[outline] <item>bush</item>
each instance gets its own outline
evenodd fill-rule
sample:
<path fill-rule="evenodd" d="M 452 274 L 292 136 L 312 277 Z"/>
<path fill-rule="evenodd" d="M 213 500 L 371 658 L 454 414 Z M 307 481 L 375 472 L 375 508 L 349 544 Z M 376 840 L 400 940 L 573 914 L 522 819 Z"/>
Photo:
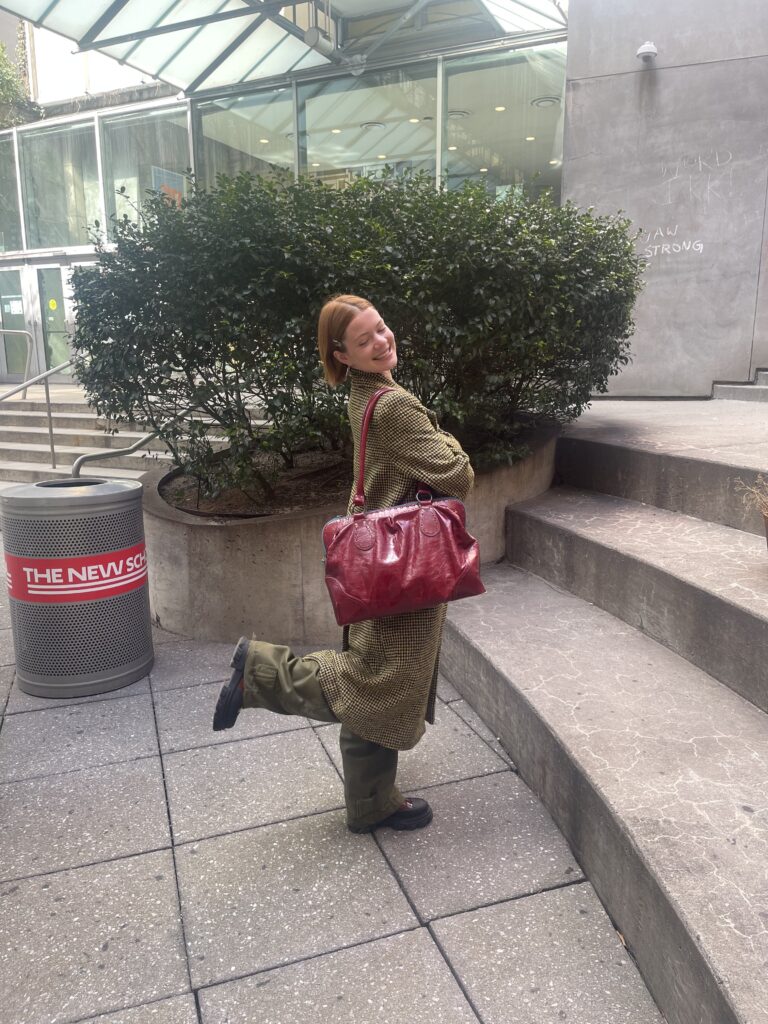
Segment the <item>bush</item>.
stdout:
<path fill-rule="evenodd" d="M 632 307 L 640 287 L 640 265 L 626 219 L 599 217 L 514 191 L 497 201 L 482 184 L 469 182 L 456 191 L 437 190 L 430 177 L 359 179 L 341 192 L 308 178 L 295 182 L 241 175 L 207 191 L 194 187 L 179 207 L 159 195 L 149 197 L 138 224 L 125 219 L 113 225 L 113 246 L 100 242 L 100 264 L 74 270 L 77 372 L 96 408 L 117 419 L 144 418 L 155 425 L 188 404 L 199 405 L 232 445 L 226 459 L 217 458 L 200 423 L 186 439 L 175 426 L 164 433 L 178 460 L 199 476 L 210 490 L 229 482 L 270 491 L 270 466 L 289 466 L 302 448 L 341 450 L 348 441 L 344 389 L 330 390 L 323 382 L 315 345 L 316 314 L 329 293 L 351 291 L 370 297 L 392 327 L 401 349 L 397 379 L 421 398 L 482 462 L 509 461 L 520 455 L 520 425 L 539 419 L 572 420 L 629 358 Z M 258 425 L 249 413 L 261 407 L 267 425 Z"/>
<path fill-rule="evenodd" d="M 26 57 L 23 32 L 19 23 L 19 41 L 15 61 L 8 55 L 6 45 L 0 42 L 0 129 L 5 129 L 42 118 L 43 110 L 29 98 L 25 75 Z"/>

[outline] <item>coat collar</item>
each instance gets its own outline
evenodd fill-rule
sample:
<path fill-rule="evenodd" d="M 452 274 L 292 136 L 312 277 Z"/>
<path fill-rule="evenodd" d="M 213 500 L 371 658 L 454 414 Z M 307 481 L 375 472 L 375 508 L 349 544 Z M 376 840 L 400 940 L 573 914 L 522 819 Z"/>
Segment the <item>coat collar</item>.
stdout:
<path fill-rule="evenodd" d="M 352 386 L 357 387 L 374 390 L 384 387 L 398 387 L 397 383 L 388 379 L 383 373 L 376 373 L 358 370 L 351 367 L 348 371 L 348 376 Z"/>

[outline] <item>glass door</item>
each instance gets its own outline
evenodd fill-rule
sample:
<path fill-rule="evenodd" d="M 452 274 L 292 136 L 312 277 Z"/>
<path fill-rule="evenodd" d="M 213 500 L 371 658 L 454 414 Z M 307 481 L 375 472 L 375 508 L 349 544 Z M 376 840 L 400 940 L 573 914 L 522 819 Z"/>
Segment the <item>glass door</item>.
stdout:
<path fill-rule="evenodd" d="M 6 330 L 29 331 L 22 288 L 21 271 L 17 269 L 0 269 L 0 327 Z M 0 339 L 0 376 L 4 381 L 13 382 L 22 380 L 26 364 L 28 347 L 24 336 L 11 334 L 1 334 Z M 33 355 L 31 372 L 34 372 L 36 366 Z"/>
<path fill-rule="evenodd" d="M 61 267 L 37 268 L 37 278 L 46 370 L 54 367 L 68 360 L 71 355 Z M 68 369 L 64 373 L 69 376 L 72 370 Z"/>

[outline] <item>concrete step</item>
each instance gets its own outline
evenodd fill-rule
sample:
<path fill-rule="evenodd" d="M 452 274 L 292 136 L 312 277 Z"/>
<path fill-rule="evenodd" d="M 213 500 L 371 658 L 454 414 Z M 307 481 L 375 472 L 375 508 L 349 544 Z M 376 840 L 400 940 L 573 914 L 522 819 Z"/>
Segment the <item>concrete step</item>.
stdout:
<path fill-rule="evenodd" d="M 651 636 L 736 691 L 763 710 L 768 710 L 768 559 L 765 538 L 624 499 L 561 487 L 533 500 L 507 508 L 507 559 L 591 602 Z"/>
<path fill-rule="evenodd" d="M 745 465 L 746 460 L 738 449 L 715 451 L 705 457 L 695 457 L 687 449 L 669 450 L 662 447 L 636 447 L 625 440 L 586 436 L 577 430 L 558 439 L 556 458 L 557 479 L 566 485 L 615 495 L 764 536 L 765 523 L 759 511 L 745 503 L 739 484 L 754 485 L 761 470 L 752 465 Z M 764 435 L 768 443 L 768 418 Z"/>
<path fill-rule="evenodd" d="M 0 409 L 14 411 L 45 412 L 47 408 L 45 401 L 38 398 L 23 399 L 19 398 L 13 398 L 3 401 L 0 405 Z M 82 415 L 92 414 L 93 416 L 97 415 L 85 401 L 61 401 L 51 397 L 51 410 L 63 413 L 74 413 Z"/>
<path fill-rule="evenodd" d="M 50 463 L 50 448 L 47 443 L 7 442 L 3 440 L 0 443 L 0 464 L 6 461 L 27 462 L 31 464 Z M 162 463 L 172 464 L 172 456 L 166 451 L 139 451 L 128 455 L 115 456 L 104 459 L 104 465 L 112 465 L 120 468 L 131 469 L 143 462 Z M 57 465 L 70 466 L 82 455 L 90 454 L 99 450 L 93 446 L 78 447 L 59 444 L 54 437 L 54 445 Z M 100 465 L 96 461 L 90 465 Z M 104 448 L 105 456 L 108 449 Z"/>
<path fill-rule="evenodd" d="M 52 423 L 55 431 L 60 428 L 66 430 L 96 430 L 107 427 L 107 421 L 99 418 L 87 409 L 84 413 L 60 412 L 53 407 L 52 412 Z M 5 402 L 0 408 L 0 433 L 7 427 L 20 427 L 47 428 L 47 416 L 45 411 L 15 410 L 5 409 Z"/>
<path fill-rule="evenodd" d="M 0 486 L 4 483 L 24 483 L 57 478 L 67 478 L 71 476 L 71 465 L 59 465 L 53 470 L 49 464 L 12 461 L 0 461 Z M 156 463 L 145 461 L 138 464 L 136 469 L 112 466 L 108 460 L 103 467 L 95 466 L 91 464 L 85 467 L 82 476 L 103 476 L 128 479 L 140 479 L 148 469 Z"/>
<path fill-rule="evenodd" d="M 768 821 L 764 809 L 768 786 L 768 716 L 682 658 L 607 613 L 521 570 L 502 564 L 484 569 L 485 596 L 450 605 L 441 658 L 442 672 L 504 744 L 525 781 L 545 803 L 636 960 L 645 981 L 667 1020 L 682 1024 L 766 1024 L 768 1020 L 768 933 Z"/>
<path fill-rule="evenodd" d="M 112 450 L 129 447 L 146 436 L 149 431 L 111 433 L 104 430 L 65 430 L 54 427 L 54 442 L 57 447 L 60 445 L 84 448 L 90 450 L 97 450 L 101 448 Z M 0 442 L 5 443 L 15 442 L 48 445 L 49 436 L 47 427 L 0 427 Z M 156 437 L 148 441 L 139 451 L 168 451 L 165 442 Z M 211 436 L 209 439 L 213 448 L 219 450 L 228 446 L 228 442 L 222 437 Z"/>
<path fill-rule="evenodd" d="M 768 402 L 768 383 L 750 384 L 714 384 L 713 389 L 713 399 L 761 402 Z"/>
<path fill-rule="evenodd" d="M 54 425 L 54 442 L 56 446 L 63 445 L 93 450 L 101 448 L 113 450 L 130 446 L 146 435 L 140 432 L 122 432 L 115 434 L 99 429 L 80 429 L 66 430 Z M 48 426 L 10 426 L 0 425 L 0 442 L 7 444 L 14 442 L 48 445 Z M 162 451 L 167 450 L 164 442 L 157 437 L 146 443 L 145 450 Z"/>

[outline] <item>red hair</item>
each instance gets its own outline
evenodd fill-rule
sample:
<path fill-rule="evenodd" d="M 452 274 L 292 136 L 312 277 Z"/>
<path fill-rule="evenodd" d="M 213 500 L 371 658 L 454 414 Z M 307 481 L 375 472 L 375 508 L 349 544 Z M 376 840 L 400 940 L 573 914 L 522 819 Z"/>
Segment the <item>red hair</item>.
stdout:
<path fill-rule="evenodd" d="M 318 327 L 318 348 L 326 380 L 334 387 L 343 382 L 346 376 L 347 366 L 334 357 L 334 351 L 344 351 L 343 338 L 349 324 L 359 313 L 373 305 L 369 300 L 350 294 L 339 294 L 331 297 L 324 304 L 319 314 Z"/>

